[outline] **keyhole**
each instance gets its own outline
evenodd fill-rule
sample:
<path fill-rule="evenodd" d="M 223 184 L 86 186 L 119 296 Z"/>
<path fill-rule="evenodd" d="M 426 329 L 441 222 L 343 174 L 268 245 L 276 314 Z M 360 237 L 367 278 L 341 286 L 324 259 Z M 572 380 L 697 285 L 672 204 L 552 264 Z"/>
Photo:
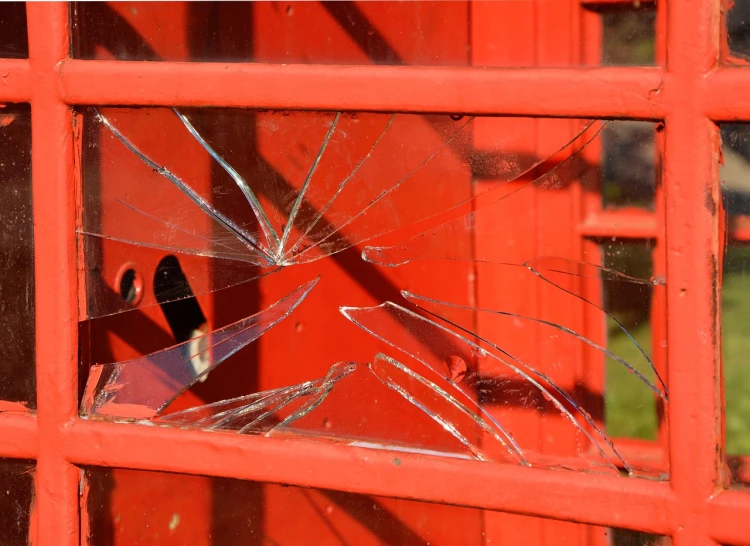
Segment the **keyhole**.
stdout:
<path fill-rule="evenodd" d="M 142 297 L 143 285 L 142 279 L 135 269 L 127 268 L 121 275 L 119 285 L 119 292 L 122 299 L 129 305 L 136 305 Z"/>

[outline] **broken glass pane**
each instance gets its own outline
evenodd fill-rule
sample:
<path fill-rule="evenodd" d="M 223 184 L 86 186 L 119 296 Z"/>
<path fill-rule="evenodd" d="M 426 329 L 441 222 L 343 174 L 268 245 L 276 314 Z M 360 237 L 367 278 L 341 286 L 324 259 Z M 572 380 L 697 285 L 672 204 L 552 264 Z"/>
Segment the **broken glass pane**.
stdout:
<path fill-rule="evenodd" d="M 300 544 L 438 546 L 498 544 L 521 544 L 532 546 L 555 544 L 611 544 L 615 546 L 665 546 L 671 543 L 669 538 L 625 529 L 604 527 L 462 507 L 313 488 L 138 470 L 89 467 L 85 471 L 81 502 L 87 515 L 82 521 L 82 532 L 93 546 L 113 544 L 201 544 L 227 546 L 254 544 L 273 546 L 296 546 Z M 154 501 L 154 491 L 160 492 L 159 502 Z"/>
<path fill-rule="evenodd" d="M 107 365 L 95 365 L 90 371 L 88 388 L 84 395 L 81 414 L 120 415 L 130 415 L 142 418 L 152 417 L 164 409 L 179 395 L 228 358 L 255 340 L 274 325 L 288 316 L 305 297 L 317 281 L 313 281 L 302 286 L 275 304 L 254 315 L 230 325 L 164 350 L 141 358 Z"/>
<path fill-rule="evenodd" d="M 629 272 L 643 279 L 653 279 L 652 283 L 621 282 L 605 279 L 603 283 L 603 306 L 609 313 L 606 322 L 607 348 L 635 365 L 635 374 L 609 357 L 605 365 L 605 380 L 608 396 L 605 402 L 605 420 L 607 433 L 611 436 L 656 440 L 658 435 L 658 417 L 663 414 L 662 399 L 637 387 L 643 376 L 653 382 L 659 376 L 649 362 L 655 366 L 653 348 L 656 343 L 660 350 L 664 350 L 666 343 L 653 338 L 658 329 L 652 326 L 651 310 L 655 303 L 654 298 L 656 291 L 665 289 L 665 285 L 653 273 L 652 257 L 654 249 L 652 242 L 639 242 L 616 240 L 609 240 L 601 244 L 602 261 L 609 269 Z"/>
<path fill-rule="evenodd" d="M 605 369 L 617 368 L 641 403 L 667 405 L 667 387 L 639 333 L 609 305 L 609 288 L 647 293 L 665 287 L 665 279 L 582 252 L 577 205 L 584 179 L 601 175 L 601 165 L 583 150 L 599 149 L 608 121 L 382 113 L 107 107 L 82 111 L 82 209 L 79 221 L 81 355 L 83 386 L 82 414 L 93 419 L 128 419 L 155 425 L 334 442 L 363 447 L 552 468 L 664 478 L 666 470 L 623 450 L 606 414 Z M 609 324 L 621 342 L 611 345 L 604 324 Z"/>

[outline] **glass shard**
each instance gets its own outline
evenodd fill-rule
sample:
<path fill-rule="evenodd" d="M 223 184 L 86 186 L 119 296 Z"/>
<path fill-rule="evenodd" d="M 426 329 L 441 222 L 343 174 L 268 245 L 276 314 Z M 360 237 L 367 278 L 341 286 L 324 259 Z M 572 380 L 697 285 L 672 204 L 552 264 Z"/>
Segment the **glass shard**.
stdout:
<path fill-rule="evenodd" d="M 342 308 L 342 313 L 356 325 L 427 367 L 425 372 L 434 377 L 461 402 L 474 409 L 489 423 L 493 425 L 499 436 L 506 439 L 510 451 L 534 464 L 546 465 L 553 464 L 538 455 L 533 455 L 515 441 L 513 431 L 509 431 L 482 402 L 492 394 L 501 396 L 515 384 L 529 387 L 531 395 L 517 402 L 520 406 L 542 411 L 547 403 L 562 415 L 566 421 L 574 427 L 577 441 L 591 442 L 599 451 L 605 464 L 601 467 L 616 472 L 615 459 L 631 471 L 600 430 L 595 429 L 593 434 L 588 430 L 593 423 L 583 410 L 577 407 L 551 379 L 498 347 L 492 347 L 500 355 L 483 348 L 466 337 L 391 302 L 369 308 Z M 591 460 L 583 464 L 594 464 Z"/>
<path fill-rule="evenodd" d="M 318 281 L 316 280 L 303 285 L 275 304 L 257 314 L 220 329 L 159 352 L 129 361 L 92 366 L 83 400 L 81 411 L 82 415 L 114 415 L 124 417 L 149 418 L 164 410 L 175 398 L 232 355 L 255 340 L 294 311 Z M 198 358 L 204 358 L 207 353 L 210 365 L 202 369 L 194 367 L 193 361 Z"/>
<path fill-rule="evenodd" d="M 482 262 L 495 260 L 483 254 L 483 248 L 468 247 L 456 243 L 460 238 L 492 235 L 505 228 L 497 219 L 509 207 L 513 206 L 512 199 L 524 194 L 522 190 L 535 188 L 547 190 L 561 189 L 567 186 L 589 168 L 587 161 L 579 152 L 561 160 L 536 178 L 530 181 L 520 181 L 516 184 L 501 183 L 479 195 L 464 207 L 457 207 L 452 213 L 453 218 L 406 241 L 387 247 L 366 246 L 362 254 L 364 260 L 384 266 L 394 267 L 416 260 L 466 260 Z M 596 138 L 606 124 L 591 123 L 586 125 L 573 141 L 560 151 L 570 148 L 579 151 Z M 515 176 L 506 182 L 511 182 L 519 177 Z"/>
<path fill-rule="evenodd" d="M 102 257 L 112 254 L 133 255 L 128 247 L 216 261 L 212 269 L 220 272 L 210 283 L 197 279 L 193 291 L 196 295 L 251 280 L 285 266 L 314 261 L 374 238 L 429 219 L 460 215 L 473 207 L 476 200 L 493 199 L 494 195 L 473 197 L 466 191 L 469 173 L 478 169 L 495 180 L 512 181 L 539 168 L 560 152 L 578 145 L 592 126 L 590 122 L 569 142 L 563 142 L 548 156 L 525 155 L 514 150 L 516 138 L 510 133 L 495 144 L 500 148 L 490 160 L 470 153 L 474 117 L 435 115 L 315 112 L 243 112 L 239 117 L 252 127 L 254 155 L 237 157 L 233 143 L 218 124 L 227 114 L 159 108 L 140 110 L 110 108 L 89 110 L 84 121 L 87 147 L 97 153 L 84 154 L 84 172 L 98 168 L 100 175 L 84 181 L 84 212 L 79 229 L 85 275 L 89 286 L 80 308 L 83 320 L 134 309 L 111 295 L 111 275 L 101 269 Z M 137 307 L 153 305 L 153 301 L 142 299 Z M 444 181 L 436 193 L 434 180 Z M 429 193 L 432 199 L 413 199 Z M 173 145 L 163 146 L 164 135 Z M 192 158 L 189 163 L 182 160 L 187 153 Z"/>

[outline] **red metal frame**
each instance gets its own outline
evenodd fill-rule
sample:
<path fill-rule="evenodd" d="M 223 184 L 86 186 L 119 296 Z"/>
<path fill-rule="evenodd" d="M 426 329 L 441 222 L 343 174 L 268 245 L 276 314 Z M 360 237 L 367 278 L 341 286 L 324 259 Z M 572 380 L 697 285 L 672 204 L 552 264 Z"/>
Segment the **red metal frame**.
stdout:
<path fill-rule="evenodd" d="M 554 68 L 502 69 L 231 64 L 217 63 L 154 63 L 68 60 L 69 21 L 67 4 L 27 4 L 30 60 L 0 60 L 0 102 L 31 102 L 33 131 L 32 149 L 36 276 L 38 413 L 0 413 L 0 456 L 38 460 L 34 540 L 36 544 L 75 545 L 79 539 L 79 465 L 99 465 L 251 479 L 461 505 L 666 534 L 679 546 L 716 543 L 750 544 L 750 494 L 727 490 L 724 472 L 718 266 L 720 258 L 718 159 L 719 139 L 715 122 L 750 118 L 750 71 L 719 67 L 720 0 L 673 0 L 666 8 L 666 68 Z M 611 117 L 665 121 L 663 176 L 666 225 L 665 254 L 669 282 L 666 299 L 670 319 L 666 328 L 669 349 L 666 360 L 670 388 L 669 429 L 670 483 L 631 480 L 403 454 L 397 467 L 391 453 L 297 440 L 261 438 L 106 424 L 76 419 L 77 337 L 74 164 L 71 106 L 86 104 L 196 105 L 485 113 L 536 116 Z M 604 211 L 583 223 L 579 233 L 591 237 L 612 234 L 620 213 Z M 636 237 L 653 237 L 659 228 L 653 218 L 643 214 Z"/>

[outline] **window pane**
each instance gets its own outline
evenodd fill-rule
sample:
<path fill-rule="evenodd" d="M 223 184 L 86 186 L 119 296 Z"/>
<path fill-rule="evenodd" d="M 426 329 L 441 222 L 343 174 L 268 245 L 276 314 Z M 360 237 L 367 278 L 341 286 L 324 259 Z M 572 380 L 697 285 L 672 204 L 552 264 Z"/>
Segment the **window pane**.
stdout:
<path fill-rule="evenodd" d="M 656 11 L 654 7 L 632 8 L 628 6 L 623 8 L 602 12 L 603 33 L 602 64 L 617 66 L 649 66 L 655 64 Z"/>
<path fill-rule="evenodd" d="M 583 546 L 606 544 L 629 546 L 670 544 L 668 539 L 637 532 L 459 507 L 318 489 L 312 489 L 227 479 L 119 469 L 88 468 L 83 498 L 89 518 L 84 524 L 91 545 L 194 544 L 230 546 L 251 544 L 286 545 L 316 544 L 400 545 L 511 544 L 537 545 L 568 544 Z"/>
<path fill-rule="evenodd" d="M 28 44 L 26 22 L 26 10 L 24 2 L 2 2 L 0 5 L 0 58 L 28 58 Z"/>
<path fill-rule="evenodd" d="M 727 48 L 724 52 L 724 61 L 731 64 L 740 64 L 744 65 L 750 57 L 750 3 L 746 0 L 735 0 L 729 4 L 726 12 L 725 23 L 726 25 L 725 32 Z"/>
<path fill-rule="evenodd" d="M 0 109 L 0 215 L 3 228 L 0 232 L 0 268 L 5 274 L 0 286 L 0 301 L 2 305 L 0 316 L 0 330 L 5 333 L 4 342 L 0 346 L 0 400 L 19 402 L 33 408 L 36 403 L 34 354 L 35 356 L 33 230 L 31 182 L 31 139 L 30 110 L 28 105 L 6 105 Z"/>
<path fill-rule="evenodd" d="M 610 264 L 599 255 L 585 256 L 578 239 L 580 180 L 600 176 L 599 168 L 581 150 L 601 146 L 602 121 L 564 120 L 377 113 L 291 112 L 103 108 L 83 110 L 81 269 L 81 371 L 84 414 L 94 419 L 146 418 L 174 426 L 268 435 L 290 435 L 398 450 L 439 452 L 451 456 L 597 472 L 664 477 L 664 468 L 630 464 L 603 429 L 605 359 L 636 374 L 628 386 L 652 405 L 667 392 L 647 353 L 636 346 L 624 357 L 607 349 L 607 330 L 600 328 L 613 316 L 603 303 L 603 284 L 648 294 L 658 285 L 648 272 Z M 617 352 L 636 341 L 624 334 L 633 324 L 624 324 Z M 632 428 L 641 418 L 624 413 Z"/>
<path fill-rule="evenodd" d="M 29 544 L 29 536 L 30 514 L 32 507 L 32 500 L 34 496 L 34 466 L 31 462 L 6 459 L 0 459 L 0 543 L 9 546 L 24 546 Z"/>
<path fill-rule="evenodd" d="M 570 27 L 560 21 L 573 21 L 578 15 L 578 5 L 543 0 L 511 0 L 507 1 L 321 2 L 200 2 L 146 3 L 140 2 L 76 3 L 73 7 L 73 56 L 80 58 L 113 58 L 127 60 L 205 61 L 322 64 L 348 64 L 458 66 L 577 66 L 581 50 L 570 37 Z M 639 19 L 631 24 L 624 38 L 642 50 L 641 41 L 648 39 L 651 21 Z"/>
<path fill-rule="evenodd" d="M 635 207 L 653 210 L 657 171 L 656 164 L 657 156 L 655 142 L 656 124 L 647 122 L 627 121 L 614 121 L 605 129 L 602 138 L 603 169 L 602 190 L 603 206 L 612 208 Z"/>
<path fill-rule="evenodd" d="M 747 401 L 750 390 L 750 364 L 747 360 L 746 342 L 748 319 L 750 312 L 750 239 L 748 229 L 750 222 L 750 124 L 728 124 L 721 127 L 723 164 L 720 171 L 721 185 L 727 232 L 723 267 L 722 290 L 722 345 L 724 388 L 726 411 L 726 451 L 733 482 L 750 484 L 750 467 L 747 463 L 750 452 L 750 406 Z"/>

